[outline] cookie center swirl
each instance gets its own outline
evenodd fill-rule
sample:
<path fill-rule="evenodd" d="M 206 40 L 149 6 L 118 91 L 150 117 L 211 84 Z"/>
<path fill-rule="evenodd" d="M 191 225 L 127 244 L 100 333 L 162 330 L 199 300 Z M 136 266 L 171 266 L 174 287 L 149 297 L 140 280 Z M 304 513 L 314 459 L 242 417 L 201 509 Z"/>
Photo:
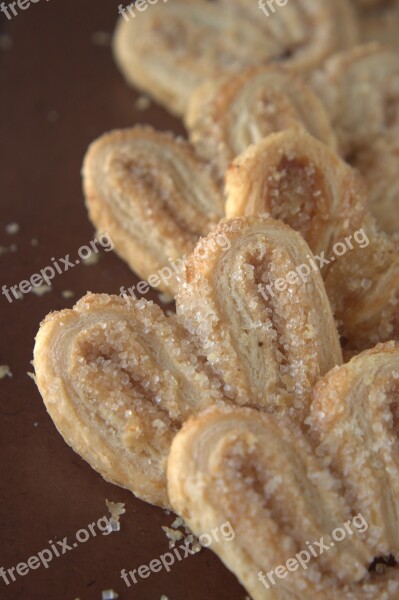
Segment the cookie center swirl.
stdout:
<path fill-rule="evenodd" d="M 221 255 L 214 277 L 214 284 L 218 291 L 219 310 L 230 325 L 233 343 L 238 356 L 238 363 L 246 374 L 256 398 L 266 398 L 273 408 L 286 403 L 287 395 L 291 397 L 291 403 L 300 405 L 310 392 L 312 383 L 319 375 L 317 357 L 320 352 L 320 341 L 317 334 L 315 314 L 310 297 L 317 294 L 311 280 L 306 285 L 299 281 L 292 285 L 288 284 L 282 293 L 276 288 L 277 280 L 282 280 L 301 263 L 294 246 L 274 235 L 272 231 L 266 236 L 261 232 L 234 241 L 233 249 Z M 298 311 L 298 305 L 309 309 Z"/>

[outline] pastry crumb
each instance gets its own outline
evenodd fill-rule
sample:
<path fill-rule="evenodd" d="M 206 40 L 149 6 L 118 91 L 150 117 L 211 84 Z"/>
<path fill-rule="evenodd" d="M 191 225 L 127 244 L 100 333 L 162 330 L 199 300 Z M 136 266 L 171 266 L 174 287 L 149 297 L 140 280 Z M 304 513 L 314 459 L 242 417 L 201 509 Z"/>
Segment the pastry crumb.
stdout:
<path fill-rule="evenodd" d="M 175 529 L 179 528 L 180 527 L 185 526 L 185 524 L 182 518 L 180 517 L 176 517 L 176 518 L 171 525 L 172 528 Z"/>
<path fill-rule="evenodd" d="M 67 299 L 71 298 L 75 296 L 74 292 L 71 290 L 64 290 L 61 292 L 61 296 L 66 299 Z"/>
<path fill-rule="evenodd" d="M 166 304 L 170 304 L 174 302 L 174 298 L 169 295 L 170 294 L 160 292 L 158 295 L 158 297 L 161 303 Z"/>
<path fill-rule="evenodd" d="M 143 111 L 148 109 L 151 105 L 151 100 L 148 96 L 142 95 L 135 100 L 134 105 L 137 110 Z"/>
<path fill-rule="evenodd" d="M 116 502 L 109 501 L 106 498 L 106 505 L 110 513 L 111 517 L 109 521 L 111 531 L 114 532 L 120 531 L 121 528 L 120 523 L 120 516 L 126 513 L 125 504 Z"/>
<path fill-rule="evenodd" d="M 179 530 L 175 530 L 170 528 L 166 526 L 162 526 L 162 529 L 166 535 L 169 540 L 169 548 L 171 549 L 175 547 L 176 543 L 177 542 L 181 540 L 184 536 L 183 532 Z"/>
<path fill-rule="evenodd" d="M 8 224 L 5 229 L 6 229 L 6 232 L 11 235 L 17 234 L 19 232 L 20 228 L 19 224 L 15 222 L 11 222 L 13 223 Z"/>
<path fill-rule="evenodd" d="M 89 266 L 97 264 L 99 260 L 99 254 L 93 253 L 86 258 L 82 259 L 82 263 L 86 266 Z"/>
<path fill-rule="evenodd" d="M 107 47 L 111 45 L 111 43 L 112 37 L 110 33 L 102 31 L 97 31 L 92 34 L 91 40 L 94 45 L 102 47 Z"/>
<path fill-rule="evenodd" d="M 51 292 L 52 291 L 52 287 L 48 285 L 44 284 L 43 285 L 37 286 L 32 287 L 32 293 L 40 297 L 47 293 Z"/>
<path fill-rule="evenodd" d="M 0 380 L 6 377 L 6 376 L 11 377 L 13 376 L 9 366 L 7 365 L 0 365 Z"/>
<path fill-rule="evenodd" d="M 102 600 L 116 600 L 120 597 L 119 596 L 114 590 L 105 590 L 103 591 L 102 592 Z"/>

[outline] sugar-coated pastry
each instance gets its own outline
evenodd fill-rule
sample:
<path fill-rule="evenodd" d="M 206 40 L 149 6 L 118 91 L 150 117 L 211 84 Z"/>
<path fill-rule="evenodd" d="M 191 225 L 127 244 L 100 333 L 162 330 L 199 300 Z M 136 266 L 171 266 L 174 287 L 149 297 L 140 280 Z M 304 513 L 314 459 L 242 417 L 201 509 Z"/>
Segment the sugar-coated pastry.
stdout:
<path fill-rule="evenodd" d="M 270 136 L 249 148 L 233 162 L 226 175 L 226 212 L 229 217 L 270 212 L 271 216 L 282 220 L 301 233 L 317 258 L 343 341 L 348 349 L 362 350 L 383 341 L 399 338 L 399 240 L 381 231 L 366 208 L 366 190 L 358 174 L 326 146 L 302 131 L 285 131 Z"/>
<path fill-rule="evenodd" d="M 269 136 L 250 147 L 234 160 L 226 174 L 226 200 L 225 211 L 227 217 L 270 213 L 273 218 L 280 219 L 301 233 L 315 254 L 323 251 L 327 253 L 331 251 L 333 243 L 357 229 L 364 222 L 366 192 L 362 181 L 356 172 L 342 161 L 337 154 L 303 130 L 287 130 Z"/>
<path fill-rule="evenodd" d="M 191 95 L 195 88 L 210 78 L 227 72 L 231 73 L 243 67 L 259 64 L 282 54 L 282 49 L 274 38 L 266 36 L 259 24 L 242 15 L 238 15 L 233 2 L 223 6 L 218 3 L 210 3 L 205 0 L 169 0 L 168 2 L 160 1 L 133 18 L 120 18 L 114 35 L 114 54 L 117 63 L 128 83 L 147 92 L 171 112 L 178 115 L 184 114 Z"/>
<path fill-rule="evenodd" d="M 188 417 L 210 406 L 230 404 L 250 405 L 261 410 L 285 413 L 300 421 L 309 406 L 312 386 L 332 367 L 342 362 L 341 351 L 329 304 L 318 272 L 307 284 L 298 280 L 286 294 L 269 301 L 258 289 L 257 283 L 271 283 L 309 249 L 300 236 L 284 225 L 264 217 L 235 219 L 231 224 L 223 223 L 199 245 L 188 265 L 188 284 L 177 301 L 180 316 L 165 317 L 159 307 L 143 299 L 121 298 L 104 294 L 87 294 L 70 310 L 52 313 L 44 320 L 37 335 L 34 356 L 36 381 L 50 416 L 66 442 L 108 480 L 132 491 L 136 496 L 154 504 L 168 506 L 165 473 L 166 460 L 173 437 Z M 198 289 L 194 305 L 193 294 L 200 277 L 201 264 L 203 268 L 204 289 Z M 209 339 L 203 336 L 199 324 L 209 331 Z M 220 358 L 225 349 L 231 350 L 231 356 Z M 263 265 L 257 262 L 261 256 L 267 258 Z M 204 304 L 196 316 L 197 304 Z M 235 267 L 241 272 L 230 271 Z"/>
<path fill-rule="evenodd" d="M 321 376 L 342 361 L 341 350 L 327 295 L 319 272 L 314 270 L 308 278 L 301 278 L 296 267 L 308 262 L 312 255 L 308 246 L 301 236 L 281 222 L 261 217 L 249 217 L 222 221 L 215 232 L 199 243 L 186 264 L 186 282 L 181 285 L 176 299 L 177 313 L 183 324 L 192 334 L 212 367 L 226 382 L 226 388 L 236 404 L 245 405 L 249 399 L 267 410 L 276 410 L 302 416 L 306 410 L 312 388 Z"/>
<path fill-rule="evenodd" d="M 211 540 L 211 547 L 245 587 L 253 600 L 288 600 L 304 598 L 311 600 L 395 600 L 399 593 L 399 568 L 386 569 L 384 574 L 370 573 L 369 568 L 381 549 L 395 555 L 398 542 L 393 536 L 397 529 L 398 439 L 389 422 L 382 425 L 380 435 L 368 436 L 373 427 L 362 416 L 362 404 L 371 402 L 361 393 L 356 403 L 357 420 L 349 409 L 342 420 L 343 436 L 331 426 L 331 454 L 320 456 L 312 441 L 288 419 L 243 408 L 214 408 L 188 420 L 173 441 L 167 467 L 168 493 L 172 506 L 200 539 Z M 372 455 L 378 473 L 378 457 L 393 442 L 393 446 L 385 451 L 396 465 L 380 487 L 378 477 L 369 481 L 363 475 L 369 470 L 367 456 Z M 353 476 L 361 502 L 343 493 L 341 484 L 351 486 Z M 339 463 L 351 465 L 340 479 L 328 463 Z M 365 519 L 358 507 L 366 504 L 371 508 Z M 212 536 L 210 532 L 227 530 L 229 535 Z M 373 512 L 371 506 L 372 498 L 378 501 Z M 382 522 L 385 529 L 377 529 Z M 384 480 L 382 468 L 379 477 Z M 340 396 L 335 401 L 340 406 Z"/>
<path fill-rule="evenodd" d="M 220 0 L 211 3 L 206 0 L 161 0 L 132 17 L 125 11 L 117 26 L 114 39 L 114 54 L 117 63 L 129 84 L 144 90 L 174 114 L 183 115 L 195 88 L 214 77 L 236 72 L 244 68 L 274 61 L 284 62 L 295 70 L 309 70 L 319 65 L 330 55 L 340 49 L 351 47 L 357 41 L 357 28 L 355 19 L 347 0 L 337 0 L 333 3 L 323 0 L 291 0 L 287 6 L 277 7 L 270 19 L 258 3 L 245 0 Z"/>
<path fill-rule="evenodd" d="M 359 350 L 372 347 L 380 341 L 399 340 L 399 239 L 380 231 L 372 217 L 367 216 L 359 234 L 356 234 L 360 244 L 351 239 L 353 248 L 337 259 L 332 267 L 326 272 L 325 283 L 328 295 L 344 342 L 347 347 Z"/>
<path fill-rule="evenodd" d="M 185 119 L 190 135 L 190 139 L 199 155 L 214 166 L 217 176 L 222 180 L 229 164 L 250 145 L 260 141 L 271 133 L 287 129 L 303 129 L 335 150 L 337 146 L 335 135 L 330 124 L 325 108 L 310 87 L 291 71 L 281 66 L 272 65 L 244 70 L 236 75 L 210 81 L 201 86 L 192 95 Z"/>
<path fill-rule="evenodd" d="M 291 68 L 300 71 L 308 71 L 319 65 L 330 55 L 356 44 L 358 37 L 358 23 L 351 3 L 346 0 L 336 0 L 332 3 L 328 0 L 289 0 L 281 2 L 256 2 L 249 0 L 220 0 L 226 5 L 232 4 L 241 9 L 242 16 L 249 16 L 263 28 L 267 37 L 271 36 L 279 42 L 285 53 L 281 60 Z M 267 17 L 262 19 L 263 15 Z"/>
<path fill-rule="evenodd" d="M 91 145 L 85 158 L 83 169 L 83 182 L 89 216 L 98 231 L 107 231 L 113 240 L 116 252 L 128 263 L 130 267 L 146 279 L 169 265 L 171 260 L 180 259 L 191 252 L 198 238 L 207 234 L 223 215 L 223 201 L 222 194 L 209 173 L 206 165 L 199 160 L 188 143 L 169 134 L 157 132 L 150 128 L 138 126 L 132 129 L 116 131 L 103 135 Z M 160 288 L 173 294 L 176 290 L 176 276 L 172 277 L 167 285 L 160 284 Z"/>
<path fill-rule="evenodd" d="M 352 506 L 355 513 L 361 513 L 368 524 L 369 545 L 375 557 L 387 557 L 391 555 L 399 561 L 399 362 L 399 343 L 389 342 L 359 354 L 348 363 L 331 371 L 316 385 L 313 395 L 310 424 L 312 437 L 317 446 L 317 455 L 326 460 L 333 471 L 343 482 L 343 489 L 347 502 Z"/>
<path fill-rule="evenodd" d="M 369 207 L 381 226 L 388 232 L 399 232 L 399 60 L 397 54 L 377 44 L 371 44 L 351 49 L 330 58 L 322 69 L 314 74 L 312 78 L 313 86 L 325 104 L 338 137 L 341 153 L 351 165 L 359 169 L 366 180 L 368 189 Z"/>
<path fill-rule="evenodd" d="M 113 296 L 88 294 L 80 300 L 73 309 L 50 314 L 42 324 L 36 339 L 34 362 L 37 384 L 47 409 L 57 428 L 67 443 L 107 480 L 134 492 L 136 496 L 151 503 L 167 507 L 168 503 L 165 487 L 165 471 L 166 459 L 173 436 L 188 416 L 207 406 L 223 401 L 215 379 L 206 367 L 197 359 L 186 333 L 174 318 L 165 318 L 160 308 L 143 300 L 124 299 Z"/>

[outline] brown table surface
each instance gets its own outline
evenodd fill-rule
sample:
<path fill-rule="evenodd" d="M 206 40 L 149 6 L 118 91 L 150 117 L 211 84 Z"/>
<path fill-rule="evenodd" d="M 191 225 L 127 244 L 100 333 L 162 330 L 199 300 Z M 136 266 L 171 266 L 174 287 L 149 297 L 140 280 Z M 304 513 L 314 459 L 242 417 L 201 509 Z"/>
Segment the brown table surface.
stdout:
<path fill-rule="evenodd" d="M 102 251 L 98 264 L 91 266 L 80 265 L 55 278 L 51 293 L 39 297 L 31 293 L 11 303 L 0 294 L 0 365 L 9 365 L 13 375 L 0 380 L 1 447 L 0 542 L 0 567 L 11 568 L 48 547 L 49 540 L 75 539 L 75 533 L 107 513 L 105 499 L 126 503 L 126 514 L 121 517 L 122 531 L 106 536 L 98 535 L 52 561 L 47 570 L 42 566 L 6 585 L 0 577 L 0 600 L 100 600 L 102 590 L 115 589 L 120 599 L 157 600 L 164 594 L 171 600 L 244 600 L 246 593 L 211 551 L 205 550 L 174 565 L 170 573 L 163 570 L 127 588 L 119 576 L 122 569 L 132 570 L 155 559 L 168 550 L 168 542 L 160 526 L 173 522 L 173 517 L 136 499 L 128 492 L 107 483 L 66 445 L 47 414 L 34 382 L 30 378 L 33 341 L 40 322 L 49 311 L 70 307 L 85 291 L 118 293 L 120 286 L 135 283 L 137 279 L 114 253 Z M 92 37 L 95 32 L 112 32 L 117 16 L 118 0 L 40 0 L 10 20 L 1 14 L 0 27 L 0 246 L 17 248 L 0 256 L 1 285 L 13 286 L 51 263 L 51 257 L 72 256 L 92 239 L 93 229 L 87 218 L 81 188 L 80 168 L 87 145 L 105 131 L 144 122 L 163 130 L 184 131 L 181 124 L 156 105 L 145 111 L 136 110 L 134 103 L 137 94 L 126 86 L 114 63 L 109 46 L 97 45 Z M 6 232 L 6 224 L 19 223 L 20 231 L 13 235 Z M 62 290 L 73 290 L 75 298 L 63 299 Z M 30 241 L 35 238 L 39 241 L 35 247 Z"/>

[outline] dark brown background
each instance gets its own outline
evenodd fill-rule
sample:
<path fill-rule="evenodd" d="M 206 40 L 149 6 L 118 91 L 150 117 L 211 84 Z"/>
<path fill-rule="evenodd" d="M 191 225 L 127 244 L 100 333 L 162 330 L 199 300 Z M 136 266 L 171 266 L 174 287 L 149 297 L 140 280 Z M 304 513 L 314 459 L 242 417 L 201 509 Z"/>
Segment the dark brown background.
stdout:
<path fill-rule="evenodd" d="M 137 500 L 128 492 L 108 484 L 66 445 L 49 418 L 33 381 L 28 377 L 34 337 L 41 319 L 50 311 L 70 307 L 85 291 L 118 293 L 120 286 L 135 283 L 135 277 L 113 253 L 102 252 L 99 263 L 89 267 L 81 265 L 55 278 L 52 292 L 41 297 L 30 294 L 11 304 L 0 294 L 0 364 L 10 365 L 14 377 L 0 380 L 1 458 L 0 566 L 7 568 L 18 565 L 48 546 L 48 540 L 74 538 L 77 531 L 106 514 L 105 499 L 125 502 L 127 511 L 121 520 L 122 532 L 93 538 L 52 562 L 47 570 L 41 567 L 7 586 L 0 578 L 0 600 L 11 600 L 89 600 L 100 599 L 102 590 L 114 588 L 121 599 L 158 600 L 163 593 L 171 600 L 244 600 L 245 592 L 211 552 L 206 551 L 175 565 L 170 573 L 163 572 L 155 574 L 128 589 L 120 578 L 120 569 L 131 570 L 149 562 L 168 550 L 168 543 L 160 527 L 174 520 L 162 511 Z M 116 20 L 118 0 L 41 0 L 9 21 L 2 15 L 0 21 L 1 47 L 11 37 L 11 47 L 0 50 L 0 246 L 18 245 L 17 251 L 0 256 L 1 284 L 14 285 L 51 263 L 51 257 L 75 256 L 79 247 L 90 242 L 94 232 L 86 216 L 81 189 L 80 169 L 84 152 L 91 141 L 105 131 L 142 122 L 181 133 L 182 125 L 157 106 L 143 112 L 134 109 L 136 94 L 126 86 L 114 64 L 110 49 L 93 44 L 92 34 L 99 31 L 112 32 Z M 10 221 L 20 224 L 20 232 L 12 236 L 6 233 L 5 227 Z M 60 292 L 67 289 L 75 291 L 75 299 L 64 300 Z M 31 238 L 38 238 L 38 247 L 32 247 Z"/>

